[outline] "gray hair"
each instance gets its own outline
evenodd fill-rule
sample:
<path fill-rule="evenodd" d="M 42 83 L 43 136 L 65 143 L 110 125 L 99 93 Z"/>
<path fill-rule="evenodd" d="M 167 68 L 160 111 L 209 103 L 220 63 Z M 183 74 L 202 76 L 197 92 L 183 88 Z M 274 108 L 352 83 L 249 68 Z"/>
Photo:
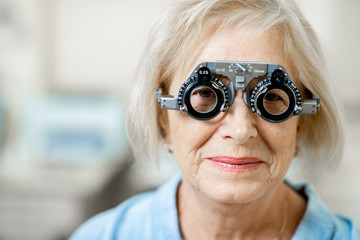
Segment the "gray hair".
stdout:
<path fill-rule="evenodd" d="M 136 157 L 140 159 L 156 160 L 159 156 L 159 150 L 164 141 L 166 134 L 162 126 L 163 117 L 154 97 L 155 92 L 160 86 L 165 94 L 167 94 L 174 72 L 190 56 L 191 52 L 201 38 L 201 34 L 210 26 L 217 28 L 223 28 L 237 26 L 246 26 L 258 31 L 263 31 L 275 29 L 283 34 L 283 43 L 285 56 L 296 71 L 298 76 L 291 76 L 317 96 L 321 98 L 321 110 L 314 116 L 301 116 L 299 122 L 300 130 L 298 136 L 297 145 L 300 150 L 297 160 L 310 169 L 317 169 L 321 166 L 336 166 L 341 159 L 343 148 L 343 136 L 342 121 L 335 95 L 327 79 L 323 56 L 316 35 L 308 22 L 303 16 L 294 1 L 290 0 L 190 0 L 180 2 L 164 13 L 154 26 L 150 34 L 146 48 L 140 63 L 133 88 L 128 104 L 127 126 L 129 139 Z"/>

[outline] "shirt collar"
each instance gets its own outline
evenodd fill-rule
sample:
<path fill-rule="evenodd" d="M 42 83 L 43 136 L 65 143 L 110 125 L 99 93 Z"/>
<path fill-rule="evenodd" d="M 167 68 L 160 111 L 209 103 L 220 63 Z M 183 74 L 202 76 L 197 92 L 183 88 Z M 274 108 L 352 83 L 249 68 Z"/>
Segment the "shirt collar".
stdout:
<path fill-rule="evenodd" d="M 308 184 L 292 183 L 287 180 L 285 182 L 297 192 L 303 196 L 307 197 L 307 204 L 305 213 L 292 239 L 294 240 L 307 239 L 331 239 L 334 232 L 334 226 L 333 222 L 332 215 L 322 202 L 315 192 L 312 186 Z"/>

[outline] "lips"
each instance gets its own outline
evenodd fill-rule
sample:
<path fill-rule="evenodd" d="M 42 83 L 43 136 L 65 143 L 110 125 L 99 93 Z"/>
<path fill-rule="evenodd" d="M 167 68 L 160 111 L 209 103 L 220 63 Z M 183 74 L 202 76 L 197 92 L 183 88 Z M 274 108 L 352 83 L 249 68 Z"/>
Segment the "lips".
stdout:
<path fill-rule="evenodd" d="M 239 172 L 256 170 L 260 165 L 264 163 L 263 161 L 257 158 L 249 157 L 240 158 L 236 158 L 225 156 L 217 156 L 215 157 L 207 158 L 212 164 L 214 166 L 223 170 L 231 171 L 235 171 Z"/>

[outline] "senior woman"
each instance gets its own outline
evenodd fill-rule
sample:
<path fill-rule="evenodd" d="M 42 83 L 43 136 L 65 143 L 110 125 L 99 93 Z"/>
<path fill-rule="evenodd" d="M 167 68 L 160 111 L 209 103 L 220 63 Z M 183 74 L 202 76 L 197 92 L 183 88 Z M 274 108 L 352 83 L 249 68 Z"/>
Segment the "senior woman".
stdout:
<path fill-rule="evenodd" d="M 341 157 L 343 146 L 341 124 L 336 103 L 324 73 L 324 63 L 315 34 L 292 0 L 193 0 L 181 2 L 164 14 L 152 31 L 139 70 L 129 106 L 128 131 L 136 156 L 147 160 L 156 159 L 161 146 L 167 146 L 176 158 L 181 173 L 155 191 L 139 195 L 124 202 L 117 207 L 92 218 L 73 235 L 72 239 L 269 239 L 359 239 L 359 231 L 351 220 L 331 213 L 321 202 L 309 185 L 295 184 L 283 180 L 293 159 L 308 169 L 317 169 L 335 165 Z"/>

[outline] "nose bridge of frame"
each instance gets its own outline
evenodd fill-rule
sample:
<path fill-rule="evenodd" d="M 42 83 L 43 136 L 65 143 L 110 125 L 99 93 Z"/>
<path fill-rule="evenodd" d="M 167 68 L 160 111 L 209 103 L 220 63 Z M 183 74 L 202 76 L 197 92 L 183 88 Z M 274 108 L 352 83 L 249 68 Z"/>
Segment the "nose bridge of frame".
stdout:
<path fill-rule="evenodd" d="M 244 115 L 245 112 L 248 117 L 252 112 L 250 107 L 251 106 L 246 103 L 248 102 L 246 99 L 246 89 L 243 90 L 235 90 L 235 93 L 227 111 L 227 114 L 239 116 L 239 115 L 237 114 L 241 112 L 241 116 Z"/>
<path fill-rule="evenodd" d="M 268 76 L 269 72 L 274 70 L 278 65 L 264 63 L 258 62 L 238 62 L 216 61 L 218 62 L 207 63 L 206 62 L 207 66 L 213 74 L 220 75 L 228 78 L 231 82 L 228 88 L 229 94 L 229 106 L 231 106 L 237 92 L 242 92 L 244 101 L 246 105 L 250 107 L 250 90 L 249 85 L 255 78 Z"/>

